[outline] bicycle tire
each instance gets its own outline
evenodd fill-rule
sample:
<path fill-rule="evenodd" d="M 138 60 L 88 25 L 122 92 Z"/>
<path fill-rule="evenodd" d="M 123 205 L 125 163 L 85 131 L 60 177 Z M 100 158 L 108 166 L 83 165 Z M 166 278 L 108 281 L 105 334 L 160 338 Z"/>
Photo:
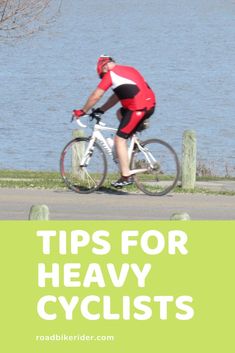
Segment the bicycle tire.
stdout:
<path fill-rule="evenodd" d="M 76 138 L 67 143 L 61 153 L 60 160 L 60 172 L 64 182 L 70 189 L 78 193 L 85 194 L 91 193 L 99 189 L 103 184 L 107 174 L 107 161 L 104 150 L 102 148 L 97 142 L 94 142 L 93 148 L 91 152 L 89 163 L 85 166 L 81 166 L 79 161 L 83 156 L 87 146 L 91 138 L 82 138 Z"/>
<path fill-rule="evenodd" d="M 142 173 L 137 173 L 133 176 L 137 187 L 146 194 L 152 196 L 161 196 L 165 195 L 174 189 L 178 181 L 180 173 L 180 166 L 178 158 L 176 153 L 172 147 L 167 143 L 161 140 L 157 139 L 150 139 L 145 141 L 141 142 L 141 146 L 148 151 L 147 154 L 153 156 L 155 160 L 153 164 L 154 168 L 151 168 L 150 164 L 143 152 L 138 149 L 134 149 L 132 156 L 130 165 L 131 169 L 147 168 L 148 170 Z"/>

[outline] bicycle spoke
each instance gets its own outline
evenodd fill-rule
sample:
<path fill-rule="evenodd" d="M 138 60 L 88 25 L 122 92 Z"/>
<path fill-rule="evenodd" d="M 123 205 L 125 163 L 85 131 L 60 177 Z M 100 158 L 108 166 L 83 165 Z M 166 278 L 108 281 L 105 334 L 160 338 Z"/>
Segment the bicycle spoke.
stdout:
<path fill-rule="evenodd" d="M 82 193 L 89 193 L 94 191 L 98 189 L 103 183 L 106 176 L 107 170 L 107 163 L 103 149 L 95 142 L 90 147 L 89 141 L 90 143 L 90 138 L 78 138 L 73 140 L 67 144 L 62 152 L 60 164 L 61 174 L 65 182 L 69 188 L 77 192 Z M 85 166 L 81 166 L 81 162 L 84 163 Z M 93 150 L 91 154 L 90 148 Z M 86 158 L 83 157 L 87 154 Z"/>
<path fill-rule="evenodd" d="M 86 168 L 84 168 L 85 173 L 87 174 L 89 186 L 91 186 L 91 183 L 90 185 L 89 181 L 93 181 L 93 183 L 96 187 L 97 185 L 97 183 L 94 178 L 91 177 Z"/>
<path fill-rule="evenodd" d="M 156 139 L 152 139 L 146 141 L 142 143 L 138 151 L 134 151 L 133 157 L 131 163 L 131 169 L 144 168 L 148 170 L 143 172 L 139 171 L 135 176 L 135 181 L 138 188 L 144 192 L 149 195 L 153 195 L 160 196 L 165 194 L 172 190 L 176 184 L 179 176 L 179 164 L 177 156 L 171 146 L 164 142 L 160 140 Z"/>

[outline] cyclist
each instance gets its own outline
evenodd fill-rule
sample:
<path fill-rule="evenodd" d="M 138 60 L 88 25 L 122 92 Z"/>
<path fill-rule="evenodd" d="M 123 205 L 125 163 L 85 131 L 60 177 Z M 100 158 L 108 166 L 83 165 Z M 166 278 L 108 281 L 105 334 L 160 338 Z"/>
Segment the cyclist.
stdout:
<path fill-rule="evenodd" d="M 128 155 L 127 140 L 137 129 L 142 122 L 153 114 L 155 107 L 156 101 L 154 93 L 148 85 L 140 73 L 134 67 L 120 65 L 116 63 L 112 57 L 105 55 L 99 57 L 97 64 L 97 72 L 101 80 L 98 86 L 91 94 L 82 109 L 76 110 L 73 111 L 73 115 L 78 119 L 87 113 L 102 97 L 109 88 L 112 88 L 114 93 L 110 97 L 103 105 L 93 111 L 96 113 L 102 114 L 119 102 L 120 102 L 122 106 L 117 112 L 117 116 L 120 122 L 115 139 L 115 146 L 119 163 L 121 177 L 117 181 L 112 183 L 112 186 L 119 188 L 132 184 L 134 182 L 133 177 L 129 168 L 129 160 Z"/>

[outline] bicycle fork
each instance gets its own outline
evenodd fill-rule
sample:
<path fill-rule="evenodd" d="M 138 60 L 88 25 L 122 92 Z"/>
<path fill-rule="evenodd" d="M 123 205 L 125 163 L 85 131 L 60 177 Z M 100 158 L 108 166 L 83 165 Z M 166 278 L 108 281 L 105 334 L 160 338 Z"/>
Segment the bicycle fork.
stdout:
<path fill-rule="evenodd" d="M 96 138 L 92 137 L 89 142 L 84 154 L 84 155 L 81 160 L 80 163 L 80 167 L 82 167 L 83 168 L 88 166 L 93 153 L 94 147 L 95 139 Z"/>

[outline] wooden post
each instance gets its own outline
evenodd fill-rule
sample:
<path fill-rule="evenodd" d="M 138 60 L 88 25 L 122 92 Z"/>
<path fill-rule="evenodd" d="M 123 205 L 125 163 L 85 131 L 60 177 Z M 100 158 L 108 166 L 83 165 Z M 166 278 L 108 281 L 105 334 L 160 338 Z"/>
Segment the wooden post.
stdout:
<path fill-rule="evenodd" d="M 182 188 L 185 189 L 194 189 L 196 180 L 196 135 L 195 131 L 191 130 L 185 130 L 183 136 L 182 158 Z"/>
<path fill-rule="evenodd" d="M 179 220 L 183 221 L 190 220 L 190 217 L 188 213 L 184 212 L 180 212 L 176 213 L 173 213 L 171 216 L 170 220 Z"/>
<path fill-rule="evenodd" d="M 74 145 L 72 148 L 72 174 L 73 176 L 77 176 L 80 175 L 80 177 L 84 176 L 84 172 L 83 171 L 79 171 L 79 168 L 80 162 L 84 154 L 85 150 L 85 143 L 81 143 L 78 145 Z M 84 130 L 76 129 L 72 131 L 72 137 L 75 138 L 80 137 L 84 137 Z"/>
<path fill-rule="evenodd" d="M 32 205 L 29 214 L 29 220 L 49 220 L 49 211 L 48 206 L 44 205 Z"/>

